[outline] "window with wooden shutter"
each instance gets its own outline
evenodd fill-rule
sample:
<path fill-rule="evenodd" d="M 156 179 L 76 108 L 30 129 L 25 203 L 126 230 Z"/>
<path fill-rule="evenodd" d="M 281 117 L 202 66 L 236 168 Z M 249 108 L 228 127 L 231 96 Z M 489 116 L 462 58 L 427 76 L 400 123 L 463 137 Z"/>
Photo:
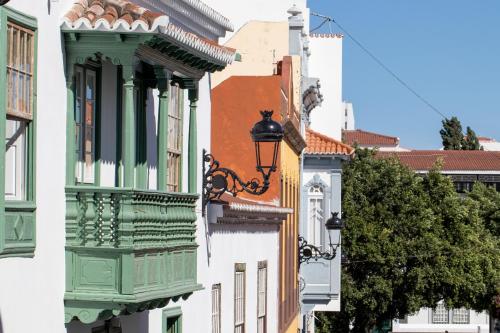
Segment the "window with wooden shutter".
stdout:
<path fill-rule="evenodd" d="M 28 177 L 29 149 L 28 131 L 33 120 L 34 58 L 35 35 L 33 30 L 24 27 L 12 22 L 7 21 L 7 46 L 6 55 L 7 59 L 6 78 L 7 94 L 6 124 L 5 181 L 5 199 L 10 200 L 27 200 Z"/>
<path fill-rule="evenodd" d="M 212 333 L 220 333 L 221 331 L 221 284 L 214 284 L 212 287 Z"/>
<path fill-rule="evenodd" d="M 267 261 L 258 262 L 257 290 L 257 333 L 267 333 Z"/>
<path fill-rule="evenodd" d="M 34 65 L 34 31 L 21 26 L 9 21 L 7 25 L 7 115 L 13 117 L 30 121 L 33 119 L 33 87 Z"/>
<path fill-rule="evenodd" d="M 182 109 L 183 90 L 175 85 L 171 87 L 169 96 L 168 119 L 168 147 L 167 170 L 167 191 L 174 192 L 180 192 L 182 160 L 182 146 L 183 142 L 182 137 L 183 134 Z"/>
<path fill-rule="evenodd" d="M 242 263 L 237 263 L 235 266 L 235 279 L 234 302 L 235 311 L 234 318 L 234 322 L 235 328 L 234 333 L 245 333 L 245 289 L 246 277 L 245 279 L 246 271 L 246 265 Z"/>

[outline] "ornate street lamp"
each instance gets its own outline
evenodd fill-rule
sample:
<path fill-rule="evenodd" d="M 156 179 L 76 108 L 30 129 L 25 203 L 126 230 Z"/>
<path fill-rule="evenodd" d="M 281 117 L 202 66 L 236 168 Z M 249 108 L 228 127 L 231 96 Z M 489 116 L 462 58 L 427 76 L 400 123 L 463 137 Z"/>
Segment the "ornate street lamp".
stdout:
<path fill-rule="evenodd" d="M 316 261 L 320 259 L 333 260 L 336 256 L 337 249 L 340 245 L 340 232 L 338 242 L 333 245 L 332 240 L 333 233 L 336 231 L 341 231 L 345 226 L 343 220 L 338 217 L 338 212 L 332 213 L 330 217 L 325 224 L 328 233 L 329 239 L 329 249 L 326 251 L 322 251 L 317 247 L 313 245 L 308 243 L 302 236 L 299 236 L 299 265 L 312 259 Z"/>
<path fill-rule="evenodd" d="M 234 196 L 243 191 L 255 195 L 261 195 L 268 190 L 270 183 L 269 179 L 272 172 L 276 171 L 276 166 L 280 142 L 281 142 L 284 134 L 284 130 L 280 124 L 272 119 L 273 111 L 260 111 L 263 119 L 255 124 L 251 131 L 251 137 L 255 144 L 256 162 L 256 170 L 262 174 L 262 182 L 255 178 L 245 182 L 231 169 L 220 167 L 220 163 L 210 154 L 203 150 L 203 184 L 202 207 L 203 214 L 205 214 L 205 208 L 208 202 L 213 201 L 223 202 L 220 197 L 227 191 Z M 263 152 L 271 152 L 271 156 L 262 156 Z"/>

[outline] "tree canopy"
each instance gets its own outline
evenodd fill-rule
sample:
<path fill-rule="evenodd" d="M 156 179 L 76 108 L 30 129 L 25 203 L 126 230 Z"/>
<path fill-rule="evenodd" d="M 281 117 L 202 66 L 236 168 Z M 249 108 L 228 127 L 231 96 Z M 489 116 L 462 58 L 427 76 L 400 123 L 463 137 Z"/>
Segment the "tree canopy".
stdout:
<path fill-rule="evenodd" d="M 442 143 L 445 150 L 461 150 L 464 140 L 462 125 L 456 116 L 451 118 L 442 120 L 442 129 L 440 130 L 440 134 L 442 139 Z"/>
<path fill-rule="evenodd" d="M 384 321 L 400 318 L 417 311 L 422 307 L 434 307 L 442 299 L 448 307 L 464 307 L 481 310 L 491 307 L 500 277 L 500 244 L 482 221 L 481 205 L 476 199 L 459 197 L 449 178 L 441 175 L 437 168 L 424 177 L 419 176 L 395 159 L 379 159 L 369 150 L 357 150 L 355 159 L 344 167 L 343 182 L 343 215 L 348 224 L 342 233 L 342 249 L 347 261 L 342 267 L 341 312 L 320 314 L 317 326 L 319 332 L 367 332 L 375 327 L 380 327 Z"/>
<path fill-rule="evenodd" d="M 442 120 L 442 130 L 441 128 L 440 133 L 442 140 L 443 148 L 446 150 L 477 150 L 481 149 L 478 137 L 477 137 L 475 132 L 468 126 L 464 137 L 462 126 L 460 122 L 457 117 L 451 117 L 450 119 L 446 119 Z"/>

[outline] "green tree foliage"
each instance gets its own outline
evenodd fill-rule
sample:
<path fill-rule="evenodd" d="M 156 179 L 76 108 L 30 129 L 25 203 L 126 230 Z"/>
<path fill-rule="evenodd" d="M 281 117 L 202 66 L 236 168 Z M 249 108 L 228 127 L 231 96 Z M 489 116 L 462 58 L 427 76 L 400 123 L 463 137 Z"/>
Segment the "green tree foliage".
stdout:
<path fill-rule="evenodd" d="M 494 188 L 488 187 L 481 183 L 476 183 L 471 193 L 468 196 L 478 204 L 480 213 L 483 223 L 486 228 L 497 241 L 497 244 L 500 244 L 500 193 L 495 190 Z M 490 312 L 497 320 L 500 319 L 500 281 L 497 280 L 497 285 L 491 285 L 489 290 L 482 300 L 484 303 L 479 306 L 486 309 L 489 304 L 491 307 Z"/>
<path fill-rule="evenodd" d="M 478 137 L 477 137 L 475 132 L 469 127 L 467 127 L 465 138 L 464 136 L 462 126 L 460 122 L 457 117 L 453 117 L 449 119 L 442 120 L 442 130 L 441 128 L 440 133 L 442 140 L 443 148 L 446 150 L 480 150 L 481 148 Z"/>
<path fill-rule="evenodd" d="M 420 177 L 394 159 L 377 159 L 369 150 L 358 150 L 353 161 L 345 167 L 343 177 L 343 212 L 348 224 L 343 232 L 343 251 L 348 261 L 342 268 L 341 312 L 320 314 L 317 326 L 319 332 L 347 332 L 364 333 L 381 326 L 384 321 L 402 317 L 415 312 L 422 307 L 435 307 L 438 301 L 444 300 L 449 307 L 465 307 L 483 310 L 488 297 L 493 293 L 495 281 L 499 281 L 500 264 L 499 245 L 483 225 L 480 212 L 480 206 L 475 200 L 460 197 L 455 191 L 452 182 L 435 170 L 426 177 Z"/>
<path fill-rule="evenodd" d="M 466 134 L 462 146 L 462 150 L 480 150 L 481 148 L 478 137 L 477 137 L 475 132 L 469 127 L 467 127 Z"/>
<path fill-rule="evenodd" d="M 449 119 L 442 120 L 442 129 L 440 130 L 440 134 L 442 139 L 442 143 L 445 150 L 461 150 L 463 145 L 464 139 L 462 131 L 462 127 L 460 122 L 457 117 L 453 117 Z"/>

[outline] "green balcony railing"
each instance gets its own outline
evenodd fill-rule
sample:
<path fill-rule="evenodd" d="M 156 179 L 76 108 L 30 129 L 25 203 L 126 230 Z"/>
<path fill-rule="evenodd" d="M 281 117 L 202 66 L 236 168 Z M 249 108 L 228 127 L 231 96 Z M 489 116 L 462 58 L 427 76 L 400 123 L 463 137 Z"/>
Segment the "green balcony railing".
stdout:
<path fill-rule="evenodd" d="M 77 319 L 85 323 L 90 323 L 98 320 L 164 306 L 171 300 L 188 297 L 193 291 L 201 289 L 196 277 L 196 251 L 197 245 L 195 241 L 196 221 L 195 207 L 198 194 L 170 193 L 130 189 L 74 186 L 66 188 L 66 289 L 65 300 L 66 322 Z"/>

